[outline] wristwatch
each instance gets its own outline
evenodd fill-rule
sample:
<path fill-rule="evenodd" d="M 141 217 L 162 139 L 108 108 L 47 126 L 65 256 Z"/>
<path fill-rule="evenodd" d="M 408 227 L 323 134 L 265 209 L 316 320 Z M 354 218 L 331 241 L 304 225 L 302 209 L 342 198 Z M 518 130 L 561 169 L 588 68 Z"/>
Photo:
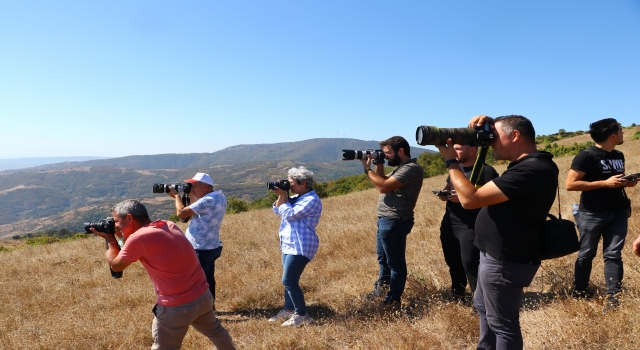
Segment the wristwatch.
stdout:
<path fill-rule="evenodd" d="M 364 168 L 364 173 L 366 174 L 373 169 L 369 168 L 366 168 L 365 170 Z"/>
<path fill-rule="evenodd" d="M 445 163 L 446 167 L 448 168 L 451 164 L 456 163 L 458 163 L 458 160 L 454 158 L 455 159 L 446 160 Z"/>

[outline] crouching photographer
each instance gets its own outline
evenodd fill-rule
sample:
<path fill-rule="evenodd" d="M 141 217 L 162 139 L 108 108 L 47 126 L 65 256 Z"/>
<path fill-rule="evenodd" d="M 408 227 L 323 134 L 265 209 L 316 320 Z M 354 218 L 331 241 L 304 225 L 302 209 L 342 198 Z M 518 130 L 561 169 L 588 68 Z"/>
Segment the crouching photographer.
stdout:
<path fill-rule="evenodd" d="M 273 212 L 281 217 L 279 232 L 283 268 L 282 283 L 285 287 L 284 298 L 284 308 L 275 316 L 269 319 L 269 322 L 284 321 L 281 326 L 290 326 L 297 327 L 313 322 L 307 312 L 303 292 L 299 285 L 300 277 L 305 267 L 315 255 L 319 246 L 319 239 L 316 233 L 316 227 L 319 222 L 322 210 L 322 202 L 313 188 L 314 182 L 314 173 L 301 166 L 288 170 L 288 179 L 268 184 L 268 187 L 279 196 L 273 207 Z M 289 199 L 288 191 L 297 195 Z"/>
<path fill-rule="evenodd" d="M 111 210 L 116 232 L 123 234 L 124 246 L 120 250 L 114 234 L 99 231 L 92 227 L 89 229 L 95 234 L 105 239 L 107 246 L 106 259 L 113 271 L 117 272 L 122 271 L 134 262 L 139 261 L 147 271 L 152 282 L 157 296 L 152 327 L 152 335 L 154 342 L 152 349 L 179 349 L 190 325 L 203 334 L 219 349 L 235 349 L 231 336 L 218 320 L 213 309 L 213 299 L 208 289 L 206 278 L 193 248 L 182 232 L 173 222 L 161 220 L 151 221 L 143 204 L 135 200 L 125 200 L 118 204 Z"/>

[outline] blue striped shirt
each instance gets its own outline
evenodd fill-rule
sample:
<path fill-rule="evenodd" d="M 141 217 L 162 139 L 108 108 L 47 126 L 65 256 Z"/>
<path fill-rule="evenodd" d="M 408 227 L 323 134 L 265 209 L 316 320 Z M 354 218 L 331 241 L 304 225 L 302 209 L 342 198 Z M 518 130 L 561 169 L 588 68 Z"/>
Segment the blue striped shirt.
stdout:
<path fill-rule="evenodd" d="M 281 252 L 285 254 L 296 255 L 303 255 L 311 260 L 315 255 L 319 246 L 319 239 L 316 233 L 316 227 L 319 222 L 322 210 L 322 202 L 314 190 L 294 198 L 290 198 L 288 203 L 285 203 L 278 207 L 273 206 L 273 212 L 281 216 L 281 222 L 279 232 Z"/>

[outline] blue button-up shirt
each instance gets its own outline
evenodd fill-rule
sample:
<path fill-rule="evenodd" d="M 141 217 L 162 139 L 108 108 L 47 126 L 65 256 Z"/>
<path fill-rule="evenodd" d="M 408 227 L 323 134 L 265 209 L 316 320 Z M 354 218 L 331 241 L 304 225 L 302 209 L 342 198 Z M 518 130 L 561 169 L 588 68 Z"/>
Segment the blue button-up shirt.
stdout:
<path fill-rule="evenodd" d="M 283 204 L 278 207 L 273 206 L 273 212 L 281 216 L 281 222 L 279 232 L 281 252 L 285 254 L 296 255 L 303 255 L 311 260 L 315 255 L 319 246 L 319 239 L 316 233 L 316 227 L 319 222 L 322 210 L 322 202 L 314 190 L 294 198 L 290 198 L 288 202 Z"/>

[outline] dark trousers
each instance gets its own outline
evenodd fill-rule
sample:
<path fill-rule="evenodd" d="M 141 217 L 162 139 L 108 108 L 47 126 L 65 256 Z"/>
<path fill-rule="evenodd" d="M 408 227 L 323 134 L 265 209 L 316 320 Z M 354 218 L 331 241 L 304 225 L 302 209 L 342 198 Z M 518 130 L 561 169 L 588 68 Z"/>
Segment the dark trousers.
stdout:
<path fill-rule="evenodd" d="M 519 319 L 519 314 L 523 293 L 523 288 L 529 286 L 541 263 L 529 264 L 506 262 L 495 259 L 481 251 L 477 287 L 474 296 L 474 304 L 479 316 L 480 326 L 480 337 L 477 349 L 523 349 L 523 342 Z"/>
<path fill-rule="evenodd" d="M 404 220 L 394 219 L 386 217 L 380 217 L 378 220 L 377 242 L 376 247 L 378 260 L 380 267 L 378 282 L 380 284 L 388 284 L 390 288 L 385 300 L 392 301 L 399 301 L 404 291 L 407 274 L 407 269 L 405 253 L 406 249 L 406 238 L 412 228 L 414 223 L 413 219 Z"/>
<path fill-rule="evenodd" d="M 209 285 L 209 289 L 211 293 L 214 301 L 216 297 L 215 292 L 215 288 L 216 284 L 214 275 L 215 273 L 215 261 L 221 256 L 222 246 L 218 247 L 218 248 L 210 250 L 195 250 L 197 256 L 203 270 L 205 274 L 207 281 Z"/>
<path fill-rule="evenodd" d="M 597 212 L 579 211 L 576 220 L 580 234 L 580 250 L 575 265 L 574 291 L 583 291 L 587 289 L 592 268 L 592 262 L 596 255 L 597 248 L 601 237 L 603 242 L 604 272 L 607 290 L 606 294 L 614 294 L 620 292 L 622 288 L 623 271 L 622 253 L 628 229 L 628 207 L 622 210 L 607 212 Z"/>
<path fill-rule="evenodd" d="M 469 226 L 457 221 L 453 221 L 446 216 L 442 221 L 440 229 L 440 237 L 445 261 L 449 268 L 449 272 L 451 277 L 451 289 L 454 294 L 463 295 L 468 281 L 471 291 L 475 293 L 478 276 L 478 267 L 480 259 L 480 252 L 474 244 L 475 232 Z"/>

